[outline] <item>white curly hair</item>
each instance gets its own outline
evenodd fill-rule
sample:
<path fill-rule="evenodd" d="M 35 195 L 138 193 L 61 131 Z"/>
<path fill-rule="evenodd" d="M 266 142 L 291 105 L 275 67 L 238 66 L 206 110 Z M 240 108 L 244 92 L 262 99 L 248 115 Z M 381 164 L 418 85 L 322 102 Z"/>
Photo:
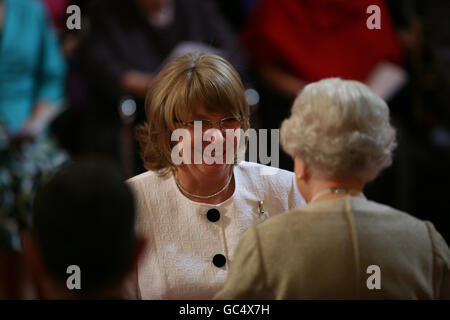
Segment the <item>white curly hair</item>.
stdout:
<path fill-rule="evenodd" d="M 381 170 L 391 165 L 392 161 L 392 153 L 396 146 L 396 131 L 390 124 L 389 109 L 386 103 L 365 85 L 357 81 L 345 80 L 338 78 L 329 78 L 307 85 L 295 100 L 291 112 L 291 116 L 282 123 L 280 136 L 283 149 L 293 158 L 300 157 L 311 167 L 315 169 L 327 178 L 338 177 L 357 177 L 366 182 L 371 180 L 377 176 Z"/>

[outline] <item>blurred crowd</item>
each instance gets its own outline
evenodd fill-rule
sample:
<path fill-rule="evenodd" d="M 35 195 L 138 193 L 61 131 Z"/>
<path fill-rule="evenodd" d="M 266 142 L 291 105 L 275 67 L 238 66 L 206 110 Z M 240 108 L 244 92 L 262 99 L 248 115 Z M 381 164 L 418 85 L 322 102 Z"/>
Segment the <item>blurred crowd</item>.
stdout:
<path fill-rule="evenodd" d="M 395 154 L 393 166 L 365 188 L 365 193 L 369 199 L 387 204 L 433 222 L 438 231 L 450 242 L 449 214 L 450 208 L 446 184 L 450 179 L 450 20 L 450 3 L 446 0 L 427 1 L 407 0 L 127 0 L 0 0 L 0 214 L 0 238 L 0 250 L 19 249 L 18 241 L 11 234 L 27 226 L 26 212 L 31 205 L 33 187 L 66 159 L 79 156 L 96 155 L 112 160 L 127 178 L 144 171 L 137 143 L 134 138 L 134 128 L 145 120 L 144 105 L 147 88 L 160 69 L 172 58 L 190 50 L 198 50 L 220 54 L 233 64 L 242 77 L 251 109 L 251 125 L 255 128 L 277 129 L 289 113 L 293 100 L 306 84 L 323 78 L 338 77 L 363 81 L 388 102 L 398 136 L 399 146 Z M 371 30 L 366 27 L 366 8 L 374 3 L 381 8 L 381 30 Z M 66 25 L 69 5 L 77 5 L 81 10 L 81 29 L 69 30 Z M 292 159 L 280 150 L 280 168 L 293 170 Z M 0 261 L 0 277 L 7 267 Z M 9 261 L 15 250 L 7 252 Z"/>

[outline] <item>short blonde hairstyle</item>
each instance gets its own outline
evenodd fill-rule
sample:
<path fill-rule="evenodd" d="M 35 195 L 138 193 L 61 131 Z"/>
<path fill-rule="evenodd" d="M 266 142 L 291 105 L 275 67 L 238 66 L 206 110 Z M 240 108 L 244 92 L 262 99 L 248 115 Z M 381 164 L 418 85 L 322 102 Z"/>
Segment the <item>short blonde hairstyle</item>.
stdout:
<path fill-rule="evenodd" d="M 392 153 L 396 146 L 396 133 L 390 123 L 388 106 L 380 97 L 375 94 L 365 85 L 356 81 L 344 80 L 337 78 L 329 78 L 307 85 L 295 100 L 291 112 L 291 116 L 282 123 L 281 130 L 281 143 L 284 150 L 292 157 L 300 157 L 309 165 L 328 178 L 333 177 L 356 177 L 366 182 L 375 178 L 382 169 L 388 167 L 392 162 Z"/>
<path fill-rule="evenodd" d="M 201 105 L 210 112 L 229 114 L 242 119 L 241 128 L 245 131 L 249 126 L 249 107 L 245 98 L 244 87 L 237 72 L 230 63 L 220 56 L 199 53 L 182 55 L 168 63 L 153 80 L 146 97 L 145 108 L 147 120 L 145 124 L 137 128 L 136 135 L 141 147 L 141 157 L 144 163 L 144 167 L 149 170 L 157 171 L 161 174 L 165 174 L 175 167 L 171 159 L 171 150 L 174 144 L 171 140 L 171 132 L 176 129 L 177 121 L 190 121 L 195 119 L 189 119 L 197 106 Z"/>

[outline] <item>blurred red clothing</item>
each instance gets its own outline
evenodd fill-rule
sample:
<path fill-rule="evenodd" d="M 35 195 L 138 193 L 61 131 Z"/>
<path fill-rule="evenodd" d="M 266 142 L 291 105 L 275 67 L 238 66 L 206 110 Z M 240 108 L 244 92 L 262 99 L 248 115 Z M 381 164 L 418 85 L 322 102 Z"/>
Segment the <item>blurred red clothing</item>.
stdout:
<path fill-rule="evenodd" d="M 243 40 L 251 58 L 256 66 L 275 65 L 283 67 L 288 71 L 300 78 L 309 82 L 329 77 L 339 77 L 364 81 L 379 62 L 385 60 L 401 65 L 404 59 L 403 52 L 397 39 L 387 6 L 380 0 L 262 0 L 251 16 L 243 32 Z M 381 13 L 381 29 L 368 30 L 366 22 L 370 15 L 366 13 L 367 7 L 374 4 L 379 5 Z"/>
<path fill-rule="evenodd" d="M 61 30 L 61 29 L 65 28 L 66 22 L 66 20 L 69 15 L 67 15 L 66 11 L 71 2 L 70 0 L 41 0 L 45 5 L 47 8 L 49 15 L 50 16 L 53 23 L 57 30 Z"/>

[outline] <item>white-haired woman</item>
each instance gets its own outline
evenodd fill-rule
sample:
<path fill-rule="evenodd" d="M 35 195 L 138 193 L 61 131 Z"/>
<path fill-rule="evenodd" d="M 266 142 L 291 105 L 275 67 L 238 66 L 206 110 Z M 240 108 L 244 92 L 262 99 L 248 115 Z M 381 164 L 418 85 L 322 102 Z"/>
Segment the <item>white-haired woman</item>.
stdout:
<path fill-rule="evenodd" d="M 278 216 L 248 230 L 239 243 L 224 289 L 216 296 L 220 299 L 299 299 L 348 298 L 430 299 L 450 298 L 450 251 L 444 240 L 430 222 L 425 222 L 390 207 L 373 202 L 365 198 L 362 192 L 365 184 L 376 177 L 382 169 L 390 165 L 395 144 L 395 130 L 390 126 L 388 105 L 362 83 L 332 78 L 309 84 L 295 100 L 290 118 L 284 121 L 281 128 L 281 145 L 294 159 L 298 186 L 308 205 Z"/>

